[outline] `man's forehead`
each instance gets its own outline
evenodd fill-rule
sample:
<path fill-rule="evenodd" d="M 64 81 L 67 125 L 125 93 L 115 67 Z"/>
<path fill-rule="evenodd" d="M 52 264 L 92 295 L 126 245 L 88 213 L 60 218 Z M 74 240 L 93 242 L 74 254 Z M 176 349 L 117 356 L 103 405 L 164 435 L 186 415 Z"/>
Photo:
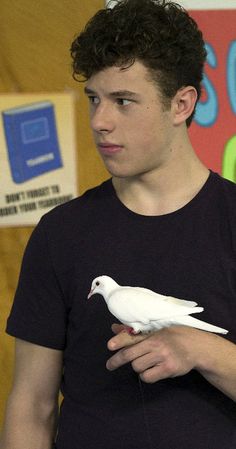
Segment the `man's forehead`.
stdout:
<path fill-rule="evenodd" d="M 124 94 L 134 94 L 140 92 L 143 88 L 143 82 L 150 82 L 150 77 L 148 77 L 148 70 L 143 64 L 139 62 L 135 62 L 134 64 L 127 66 L 114 66 L 108 67 L 102 70 L 97 72 L 90 77 L 86 83 L 85 92 L 89 94 L 89 91 L 96 91 L 97 89 L 101 89 L 105 91 L 108 91 L 113 94 L 120 92 Z"/>

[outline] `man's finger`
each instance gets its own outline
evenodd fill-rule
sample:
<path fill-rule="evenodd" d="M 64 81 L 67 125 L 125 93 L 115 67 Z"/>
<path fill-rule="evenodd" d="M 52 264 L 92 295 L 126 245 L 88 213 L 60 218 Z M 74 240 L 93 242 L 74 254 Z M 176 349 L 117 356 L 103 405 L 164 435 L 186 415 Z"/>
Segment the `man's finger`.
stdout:
<path fill-rule="evenodd" d="M 113 324 L 112 327 L 113 332 L 117 334 L 109 340 L 107 345 L 109 350 L 113 351 L 116 350 L 129 346 L 133 345 L 141 341 L 142 341 L 148 337 L 148 334 L 141 334 L 134 335 L 129 333 L 129 328 L 126 326 L 117 324 Z"/>

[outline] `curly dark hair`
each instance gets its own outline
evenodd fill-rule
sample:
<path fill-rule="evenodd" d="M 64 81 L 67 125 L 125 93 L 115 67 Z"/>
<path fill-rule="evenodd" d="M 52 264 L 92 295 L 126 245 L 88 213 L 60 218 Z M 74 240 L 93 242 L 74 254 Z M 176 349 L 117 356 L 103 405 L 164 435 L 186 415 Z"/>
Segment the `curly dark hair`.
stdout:
<path fill-rule="evenodd" d="M 94 74 L 101 70 L 115 65 L 120 67 L 132 65 L 136 59 L 142 62 L 149 71 L 151 77 L 157 84 L 161 93 L 163 103 L 167 108 L 179 88 L 190 85 L 195 87 L 199 100 L 201 92 L 201 84 L 206 53 L 202 34 L 193 18 L 190 17 L 186 10 L 175 2 L 162 0 L 118 0 L 114 7 L 99 10 L 90 20 L 83 31 L 76 37 L 71 46 L 71 53 L 73 61 L 73 75 L 76 80 L 81 81 L 87 80 Z M 191 122 L 195 111 L 186 121 L 188 127 Z"/>

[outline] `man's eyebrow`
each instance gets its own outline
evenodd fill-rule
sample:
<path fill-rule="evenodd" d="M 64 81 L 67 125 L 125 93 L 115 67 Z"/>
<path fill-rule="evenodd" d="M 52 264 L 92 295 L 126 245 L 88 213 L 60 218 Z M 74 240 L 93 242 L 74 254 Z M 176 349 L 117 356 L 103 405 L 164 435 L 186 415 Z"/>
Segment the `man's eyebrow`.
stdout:
<path fill-rule="evenodd" d="M 91 89 L 87 87 L 85 87 L 84 90 L 85 94 L 88 94 L 86 95 L 91 94 L 96 94 L 94 93 L 96 92 Z"/>
<path fill-rule="evenodd" d="M 133 98 L 138 96 L 139 95 L 135 93 L 135 92 L 127 90 L 118 90 L 120 91 L 115 91 L 110 93 L 110 96 L 115 97 L 123 98 L 126 97 Z"/>
<path fill-rule="evenodd" d="M 119 91 L 114 91 L 109 93 L 108 96 L 113 97 L 125 98 L 126 97 L 133 98 L 137 98 L 139 95 L 136 93 L 132 91 L 126 90 L 117 90 Z M 84 89 L 85 94 L 90 95 L 96 95 L 96 92 L 90 88 L 86 87 Z"/>

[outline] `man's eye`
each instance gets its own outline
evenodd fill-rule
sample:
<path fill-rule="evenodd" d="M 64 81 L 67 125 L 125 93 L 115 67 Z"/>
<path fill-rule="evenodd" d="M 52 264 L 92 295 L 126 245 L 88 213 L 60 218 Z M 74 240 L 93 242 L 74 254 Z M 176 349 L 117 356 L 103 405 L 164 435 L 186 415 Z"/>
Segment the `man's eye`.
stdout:
<path fill-rule="evenodd" d="M 119 98 L 117 100 L 117 104 L 122 106 L 126 106 L 130 104 L 131 102 L 131 100 Z"/>
<path fill-rule="evenodd" d="M 89 96 L 88 98 L 90 103 L 93 104 L 98 104 L 99 102 L 99 98 L 95 96 Z"/>

